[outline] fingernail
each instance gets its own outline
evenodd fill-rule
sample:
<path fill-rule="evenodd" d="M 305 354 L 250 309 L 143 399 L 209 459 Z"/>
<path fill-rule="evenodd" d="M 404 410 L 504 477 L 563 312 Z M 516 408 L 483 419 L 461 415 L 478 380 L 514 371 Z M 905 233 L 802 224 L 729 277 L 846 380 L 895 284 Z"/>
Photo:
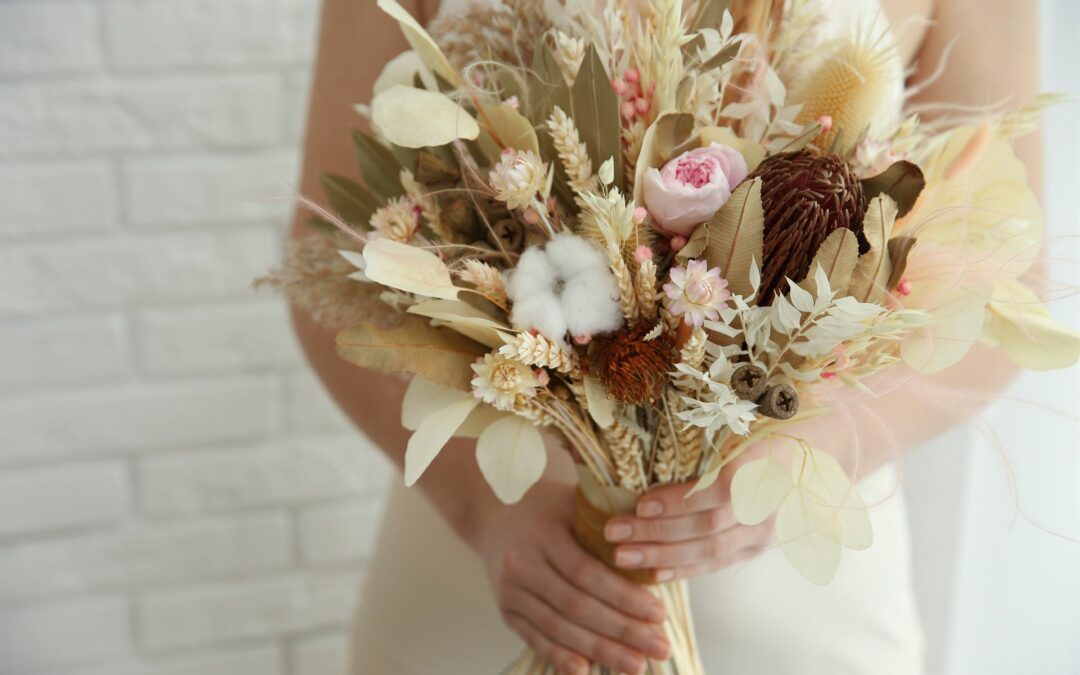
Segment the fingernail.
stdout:
<path fill-rule="evenodd" d="M 637 504 L 637 515 L 640 517 L 655 517 L 660 515 L 663 511 L 663 507 L 661 503 L 656 501 L 647 501 Z"/>
<path fill-rule="evenodd" d="M 659 582 L 667 582 L 672 580 L 675 576 L 674 570 L 666 569 L 660 569 L 655 574 L 655 579 Z"/>
<path fill-rule="evenodd" d="M 655 658 L 664 659 L 669 655 L 669 645 L 666 639 L 658 637 L 649 642 L 648 652 Z"/>
<path fill-rule="evenodd" d="M 616 553 L 616 564 L 624 567 L 638 565 L 644 561 L 644 555 L 640 551 L 634 550 L 621 550 Z"/>
<path fill-rule="evenodd" d="M 625 523 L 610 523 L 605 529 L 605 536 L 608 541 L 613 542 L 622 541 L 629 538 L 632 532 L 632 529 L 630 525 Z"/>

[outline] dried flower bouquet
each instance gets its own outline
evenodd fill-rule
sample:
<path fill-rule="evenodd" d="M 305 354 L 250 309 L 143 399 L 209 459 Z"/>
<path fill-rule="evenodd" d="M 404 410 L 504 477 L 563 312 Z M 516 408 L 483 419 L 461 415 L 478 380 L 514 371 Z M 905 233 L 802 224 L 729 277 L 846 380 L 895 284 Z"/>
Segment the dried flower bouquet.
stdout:
<path fill-rule="evenodd" d="M 397 21 L 413 49 L 390 62 L 377 82 L 371 107 L 358 106 L 378 135 L 352 132 L 365 185 L 331 174 L 322 180 L 333 214 L 315 208 L 314 229 L 265 280 L 330 325 L 347 326 L 337 337 L 339 355 L 358 366 L 412 374 L 401 421 L 412 432 L 405 459 L 405 482 L 415 482 L 451 436 L 475 437 L 478 466 L 501 500 L 515 503 L 542 474 L 547 457 L 541 427 L 559 432 L 580 468 L 578 539 L 601 559 L 611 555 L 600 533 L 608 515 L 631 510 L 638 495 L 656 485 L 694 480 L 699 490 L 716 480 L 722 467 L 754 443 L 773 436 L 791 442 L 789 464 L 772 455 L 743 464 L 734 475 L 730 493 L 738 521 L 755 525 L 775 514 L 776 539 L 788 560 L 812 582 L 827 583 L 837 569 L 842 548 L 863 549 L 872 543 L 869 519 L 851 480 L 834 456 L 797 438 L 798 423 L 829 411 L 830 392 L 846 386 L 870 393 L 870 376 L 901 361 L 919 372 L 936 372 L 958 361 L 976 339 L 999 345 L 1023 366 L 1047 370 L 1076 362 L 1080 339 L 1054 321 L 1023 280 L 1042 242 L 1038 208 L 1008 141 L 1029 129 L 1042 100 L 1011 114 L 992 113 L 945 128 L 902 117 L 902 67 L 888 36 L 869 26 L 817 43 L 815 3 L 796 0 L 607 2 L 510 0 L 440 19 L 430 35 L 393 0 L 377 3 Z M 684 584 L 652 586 L 667 607 L 672 657 L 649 673 L 702 673 Z M 535 655 L 526 653 L 510 673 L 551 672 Z"/>

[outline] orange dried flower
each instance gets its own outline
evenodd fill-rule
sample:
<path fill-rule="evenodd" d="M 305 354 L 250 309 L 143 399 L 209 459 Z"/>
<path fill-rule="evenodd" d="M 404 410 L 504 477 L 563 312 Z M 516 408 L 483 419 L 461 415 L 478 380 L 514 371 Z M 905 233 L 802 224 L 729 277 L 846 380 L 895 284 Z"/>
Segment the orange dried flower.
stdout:
<path fill-rule="evenodd" d="M 624 327 L 618 331 L 597 336 L 593 341 L 586 361 L 590 374 L 598 378 L 613 398 L 629 405 L 637 405 L 657 402 L 669 378 L 676 359 L 676 351 L 670 335 L 666 332 L 650 340 L 643 339 L 655 328 L 652 324 L 643 321 Z"/>

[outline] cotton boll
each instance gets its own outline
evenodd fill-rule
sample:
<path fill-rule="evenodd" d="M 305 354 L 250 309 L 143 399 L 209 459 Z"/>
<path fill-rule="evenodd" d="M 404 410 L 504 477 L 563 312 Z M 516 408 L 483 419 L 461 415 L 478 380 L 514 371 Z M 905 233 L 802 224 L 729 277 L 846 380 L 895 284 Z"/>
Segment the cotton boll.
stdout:
<path fill-rule="evenodd" d="M 600 268 L 606 268 L 606 262 L 603 254 L 600 250 L 583 238 L 566 233 L 555 236 L 546 246 L 546 252 L 559 277 L 565 280 L 573 277 L 585 271 Z"/>
<path fill-rule="evenodd" d="M 614 331 L 623 325 L 623 317 L 619 301 L 619 288 L 613 276 L 606 266 L 598 268 L 591 268 L 566 281 L 561 297 L 561 309 L 566 324 L 572 335 L 591 335 Z"/>
<path fill-rule="evenodd" d="M 512 273 L 508 275 L 507 290 L 511 299 L 516 303 L 526 300 L 533 295 L 553 292 L 557 282 L 556 271 L 551 264 L 547 255 L 543 250 L 537 247 L 531 247 L 524 251 Z"/>
<path fill-rule="evenodd" d="M 514 303 L 511 314 L 511 321 L 514 327 L 525 330 L 535 329 L 548 339 L 563 343 L 568 328 L 559 298 L 552 292 L 530 294 Z"/>

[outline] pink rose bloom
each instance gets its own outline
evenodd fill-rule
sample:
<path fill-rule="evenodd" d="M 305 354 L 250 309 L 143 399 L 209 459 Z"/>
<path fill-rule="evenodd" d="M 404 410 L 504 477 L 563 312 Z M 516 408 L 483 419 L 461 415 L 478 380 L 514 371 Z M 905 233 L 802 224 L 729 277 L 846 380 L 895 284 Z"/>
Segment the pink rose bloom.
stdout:
<path fill-rule="evenodd" d="M 746 178 L 748 172 L 744 157 L 733 148 L 715 142 L 708 146 L 688 151 L 671 160 L 660 169 L 651 168 L 644 174 L 643 193 L 645 207 L 661 227 L 668 232 L 688 237 L 697 226 L 705 222 L 728 201 L 733 190 Z"/>
<path fill-rule="evenodd" d="M 718 267 L 709 268 L 704 260 L 691 260 L 686 267 L 674 267 L 669 272 L 670 283 L 666 283 L 663 288 L 667 297 L 667 306 L 674 315 L 683 317 L 685 324 L 700 327 L 706 319 L 715 321 L 719 319 L 719 309 L 725 306 L 731 296 L 727 280 L 722 278 Z"/>

